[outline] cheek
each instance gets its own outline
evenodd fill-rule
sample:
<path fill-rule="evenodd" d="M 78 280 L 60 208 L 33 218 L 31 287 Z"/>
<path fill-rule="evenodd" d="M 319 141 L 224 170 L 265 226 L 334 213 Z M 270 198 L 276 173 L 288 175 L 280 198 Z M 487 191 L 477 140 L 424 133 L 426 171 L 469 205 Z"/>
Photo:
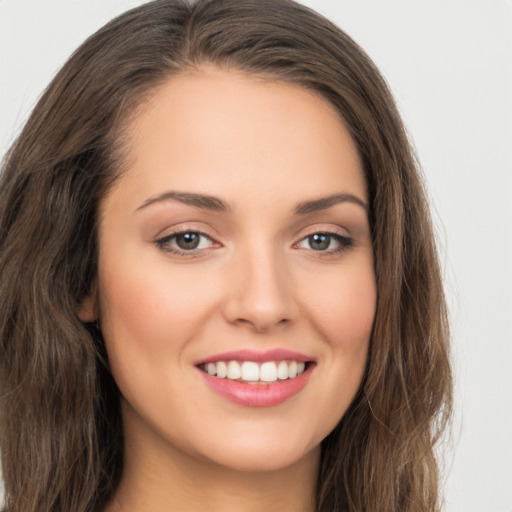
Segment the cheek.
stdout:
<path fill-rule="evenodd" d="M 326 347 L 325 358 L 319 361 L 318 369 L 324 382 L 323 393 L 314 397 L 315 409 L 311 414 L 324 418 L 324 435 L 334 428 L 348 408 L 359 388 L 365 371 L 376 308 L 376 286 L 372 261 L 368 259 L 368 264 L 361 267 L 352 267 L 350 272 L 333 272 L 331 276 L 316 281 L 315 291 L 309 294 L 308 300 L 310 315 L 316 331 L 321 333 L 321 338 Z"/>
<path fill-rule="evenodd" d="M 345 269 L 336 269 L 315 279 L 313 288 L 309 287 L 309 294 L 301 294 L 307 298 L 308 308 L 311 312 L 316 329 L 323 333 L 323 337 L 331 346 L 332 350 L 343 351 L 348 355 L 366 350 L 371 333 L 376 309 L 376 283 L 373 268 L 373 262 L 370 257 L 362 264 L 349 266 Z"/>
<path fill-rule="evenodd" d="M 164 365 L 170 360 L 180 363 L 180 355 L 189 340 L 193 339 L 204 325 L 212 311 L 212 305 L 214 301 L 212 289 L 196 276 L 192 276 L 186 272 L 170 272 L 168 265 L 151 262 L 133 264 L 118 259 L 113 263 L 107 262 L 100 270 L 101 326 L 107 347 L 111 368 L 117 381 L 124 380 L 129 376 L 146 374 L 151 375 L 160 367 L 165 370 Z"/>

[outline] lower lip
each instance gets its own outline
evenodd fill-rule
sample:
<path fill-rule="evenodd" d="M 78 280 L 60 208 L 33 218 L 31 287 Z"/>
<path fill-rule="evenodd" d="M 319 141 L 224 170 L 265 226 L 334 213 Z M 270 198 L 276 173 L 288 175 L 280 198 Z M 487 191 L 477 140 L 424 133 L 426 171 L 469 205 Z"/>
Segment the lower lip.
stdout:
<path fill-rule="evenodd" d="M 279 381 L 279 380 L 266 384 L 249 384 L 225 378 L 218 378 L 198 369 L 206 383 L 216 392 L 231 401 L 237 404 L 249 407 L 268 407 L 277 405 L 282 403 L 289 399 L 301 391 L 305 387 L 315 365 L 311 364 L 301 375 L 294 378 Z"/>

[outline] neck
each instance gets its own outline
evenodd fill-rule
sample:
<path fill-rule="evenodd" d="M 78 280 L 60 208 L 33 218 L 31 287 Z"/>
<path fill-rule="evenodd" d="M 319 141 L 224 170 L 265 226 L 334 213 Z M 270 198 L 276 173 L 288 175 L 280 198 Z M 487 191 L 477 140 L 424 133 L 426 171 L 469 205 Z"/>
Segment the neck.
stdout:
<path fill-rule="evenodd" d="M 159 440 L 148 441 L 148 436 L 135 432 L 125 431 L 125 459 L 121 483 L 113 499 L 106 508 L 106 512 L 140 512 L 150 510 L 154 512 L 194 511 L 227 512 L 261 512 L 271 510 L 282 510 L 288 512 L 313 512 L 315 508 L 315 493 L 320 453 L 319 446 L 289 466 L 269 471 L 242 471 L 220 465 L 202 458 L 193 456 Z"/>

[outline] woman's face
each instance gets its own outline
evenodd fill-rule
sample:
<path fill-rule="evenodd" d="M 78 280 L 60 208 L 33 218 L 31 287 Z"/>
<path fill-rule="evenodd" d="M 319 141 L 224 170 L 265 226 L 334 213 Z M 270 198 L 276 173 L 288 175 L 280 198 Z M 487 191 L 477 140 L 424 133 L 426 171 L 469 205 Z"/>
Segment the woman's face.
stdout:
<path fill-rule="evenodd" d="M 334 108 L 324 99 L 302 87 L 264 80 L 236 72 L 207 67 L 172 78 L 157 90 L 130 126 L 125 172 L 101 205 L 99 272 L 100 305 L 87 301 L 81 311 L 82 320 L 92 320 L 94 310 L 98 310 L 113 374 L 121 392 L 126 444 L 146 454 L 184 456 L 241 470 L 271 470 L 286 467 L 318 451 L 319 443 L 335 427 L 354 397 L 364 373 L 376 302 L 376 291 L 365 181 L 357 149 Z"/>

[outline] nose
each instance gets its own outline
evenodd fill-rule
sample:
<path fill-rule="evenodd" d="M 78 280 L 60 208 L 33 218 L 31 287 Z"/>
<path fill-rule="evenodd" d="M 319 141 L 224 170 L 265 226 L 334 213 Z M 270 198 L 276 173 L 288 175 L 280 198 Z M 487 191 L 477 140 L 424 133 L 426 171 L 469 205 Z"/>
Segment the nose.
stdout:
<path fill-rule="evenodd" d="M 298 308 L 295 298 L 295 288 L 292 275 L 283 255 L 278 254 L 274 251 L 267 249 L 238 256 L 230 266 L 228 274 L 229 286 L 229 293 L 224 306 L 224 316 L 229 323 L 247 327 L 261 333 L 269 331 L 279 326 L 281 327 L 294 321 L 298 316 Z"/>

